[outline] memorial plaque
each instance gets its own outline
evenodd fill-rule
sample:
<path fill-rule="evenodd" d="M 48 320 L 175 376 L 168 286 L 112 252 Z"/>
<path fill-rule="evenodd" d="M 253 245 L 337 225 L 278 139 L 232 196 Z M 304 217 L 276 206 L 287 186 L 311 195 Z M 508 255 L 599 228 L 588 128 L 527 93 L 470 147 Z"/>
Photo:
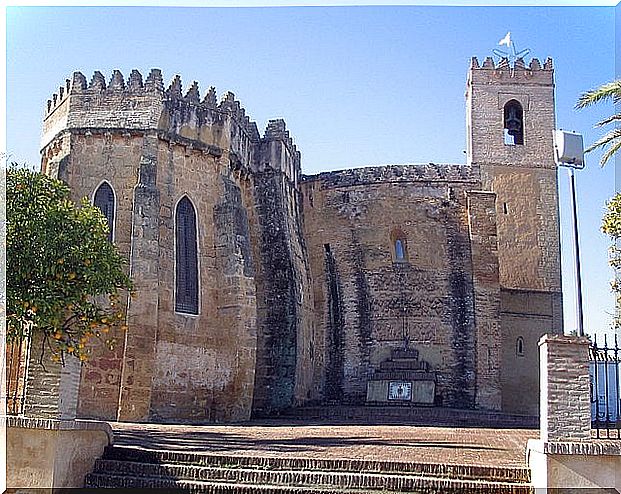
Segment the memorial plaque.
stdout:
<path fill-rule="evenodd" d="M 435 382 L 431 380 L 425 380 L 423 381 L 416 381 L 413 383 L 412 394 L 412 402 L 416 403 L 421 404 L 433 405 L 435 398 Z"/>
<path fill-rule="evenodd" d="M 391 381 L 389 384 L 388 396 L 388 400 L 403 401 L 410 401 L 412 396 L 412 382 L 396 381 Z"/>

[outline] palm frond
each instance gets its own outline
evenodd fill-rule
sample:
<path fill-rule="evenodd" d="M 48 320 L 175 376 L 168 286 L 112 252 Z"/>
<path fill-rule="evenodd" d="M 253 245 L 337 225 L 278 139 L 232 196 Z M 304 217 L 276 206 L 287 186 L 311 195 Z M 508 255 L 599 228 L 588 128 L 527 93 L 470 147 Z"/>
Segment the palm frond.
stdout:
<path fill-rule="evenodd" d="M 614 129 L 599 139 L 585 150 L 585 152 L 590 152 L 594 150 L 607 145 L 614 141 L 615 139 L 621 137 L 621 129 Z"/>
<path fill-rule="evenodd" d="M 618 113 L 609 117 L 608 117 L 601 121 L 596 124 L 595 123 L 595 127 L 601 127 L 616 121 L 621 121 L 621 113 Z"/>
<path fill-rule="evenodd" d="M 619 79 L 602 85 L 597 88 L 586 92 L 581 95 L 574 108 L 579 109 L 587 107 L 604 100 L 612 99 L 614 104 L 621 101 L 621 79 Z"/>
<path fill-rule="evenodd" d="M 611 143 L 617 139 L 621 139 L 621 128 L 616 128 L 610 131 L 587 148 L 584 152 L 590 152 L 594 150 L 607 145 Z"/>
<path fill-rule="evenodd" d="M 600 164 L 602 167 L 605 166 L 609 159 L 617 152 L 621 149 L 621 139 L 619 139 L 609 148 L 601 158 L 600 160 Z"/>

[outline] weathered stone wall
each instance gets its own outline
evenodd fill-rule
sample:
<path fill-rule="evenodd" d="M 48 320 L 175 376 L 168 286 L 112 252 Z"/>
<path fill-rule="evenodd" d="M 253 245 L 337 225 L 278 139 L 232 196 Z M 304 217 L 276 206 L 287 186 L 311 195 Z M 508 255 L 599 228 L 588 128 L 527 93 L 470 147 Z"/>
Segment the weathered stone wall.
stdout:
<path fill-rule="evenodd" d="M 129 260 L 129 270 L 136 288 L 136 297 L 129 301 L 127 335 L 117 335 L 121 342 L 113 352 L 96 350 L 93 359 L 83 368 L 79 399 L 80 416 L 127 420 L 237 420 L 249 417 L 253 392 L 256 344 L 256 301 L 251 236 L 247 211 L 253 207 L 249 172 L 258 133 L 230 92 L 219 105 L 212 88 L 201 103 L 195 83 L 183 97 L 178 77 L 165 92 L 159 71 L 153 70 L 143 85 L 140 74 L 133 72 L 127 85 L 116 70 L 108 86 L 97 72 L 89 86 L 78 72 L 56 105 L 50 104 L 44 127 L 43 170 L 69 182 L 74 198 L 91 197 L 103 179 L 114 189 L 116 200 L 114 242 Z M 197 317 L 174 312 L 174 217 L 176 202 L 186 194 L 196 207 L 198 236 L 200 307 Z"/>
<path fill-rule="evenodd" d="M 391 349 L 403 347 L 405 337 L 438 374 L 437 403 L 453 406 L 475 407 L 476 366 L 475 297 L 466 190 L 479 187 L 477 171 L 467 166 L 451 165 L 418 165 L 368 168 L 327 173 L 306 177 L 303 184 L 305 229 L 312 271 L 315 302 L 315 319 L 323 339 L 325 400 L 362 403 L 366 395 L 366 381 L 381 362 L 390 357 Z M 395 232 L 399 232 L 406 244 L 406 261 L 396 260 L 394 247 Z M 478 227 L 475 235 L 494 236 Z M 481 306 L 481 315 L 490 309 Z M 494 270 L 493 258 L 488 264 Z M 491 214 L 485 210 L 485 220 Z"/>
<path fill-rule="evenodd" d="M 239 420 L 249 418 L 254 397 L 256 411 L 281 409 L 311 399 L 318 394 L 313 371 L 313 325 L 309 267 L 303 238 L 299 194 L 300 156 L 282 120 L 270 121 L 263 140 L 231 92 L 218 104 L 212 87 L 201 102 L 196 82 L 183 96 L 180 78 L 176 77 L 165 91 L 160 71 L 154 68 L 144 83 L 139 72 L 133 71 L 126 84 L 121 73 L 115 70 L 109 83 L 97 71 L 89 84 L 80 72 L 48 104 L 43 134 L 42 170 L 67 181 L 75 198 L 92 195 L 104 179 L 114 189 L 116 202 L 114 241 L 127 259 L 137 295 L 128 301 L 128 330 L 113 352 L 95 350 L 93 359 L 83 369 L 79 401 L 81 416 L 125 420 Z M 199 314 L 190 316 L 174 310 L 175 264 L 175 206 L 183 196 L 188 196 L 197 213 L 199 268 Z M 255 393 L 255 369 L 260 391 Z"/>
<path fill-rule="evenodd" d="M 508 369 L 502 375 L 502 409 L 510 412 L 537 415 L 539 411 L 539 358 L 538 341 L 545 334 L 557 334 L 562 332 L 562 310 L 560 294 L 544 292 L 501 289 L 502 309 L 501 318 L 502 336 L 502 351 L 501 364 L 503 369 Z M 518 352 L 518 339 L 522 339 L 522 353 Z"/>
<path fill-rule="evenodd" d="M 276 120 L 269 123 L 260 147 L 258 162 L 253 174 L 255 187 L 254 196 L 256 207 L 258 242 L 256 254 L 259 266 L 256 279 L 257 283 L 259 324 L 257 348 L 257 364 L 253 410 L 257 417 L 317 398 L 318 392 L 315 382 L 315 370 L 313 307 L 309 266 L 302 224 L 299 186 L 300 170 L 300 154 L 294 146 L 282 120 Z"/>
<path fill-rule="evenodd" d="M 513 169 L 505 165 L 482 166 L 482 178 L 487 187 L 498 195 L 498 225 L 500 268 L 501 281 L 504 287 L 517 290 L 531 290 L 560 292 L 560 278 L 558 204 L 556 170 L 528 169 Z"/>
<path fill-rule="evenodd" d="M 542 66 L 536 58 L 527 67 L 519 59 L 512 68 L 505 60 L 496 65 L 489 57 L 481 66 L 475 57 L 468 75 L 466 100 L 467 108 L 468 162 L 480 167 L 483 187 L 496 193 L 497 243 L 501 293 L 501 312 L 502 368 L 507 370 L 502 377 L 502 409 L 511 412 L 536 414 L 538 407 L 538 387 L 537 342 L 543 333 L 562 333 L 562 305 L 560 270 L 560 245 L 557 172 L 553 154 L 553 131 L 555 127 L 553 66 L 549 58 Z M 504 144 L 504 105 L 510 100 L 518 101 L 523 109 L 524 144 Z M 517 339 L 522 341 L 523 352 L 517 352 Z"/>
<path fill-rule="evenodd" d="M 494 193 L 477 191 L 467 191 L 472 260 L 476 330 L 476 403 L 478 407 L 497 410 L 501 408 L 501 377 L 502 371 L 500 363 L 501 351 L 500 290 L 498 264 L 498 254 L 495 201 L 496 197 Z"/>
<path fill-rule="evenodd" d="M 256 328 L 254 265 L 250 245 L 250 235 L 246 210 L 239 185 L 219 159 L 190 151 L 184 146 L 161 142 L 158 151 L 159 179 L 162 184 L 159 201 L 158 283 L 157 332 L 153 353 L 152 388 L 150 415 L 153 420 L 193 419 L 217 421 L 248 418 L 254 378 Z M 196 209 L 198 235 L 199 315 L 177 313 L 174 308 L 175 274 L 174 219 L 176 204 L 184 196 L 188 197 Z"/>
<path fill-rule="evenodd" d="M 48 147 L 47 172 L 66 181 L 70 186 L 73 200 L 77 201 L 84 196 L 92 201 L 95 191 L 104 180 L 108 182 L 115 194 L 116 206 L 113 239 L 120 253 L 128 259 L 131 245 L 131 234 L 133 191 L 136 180 L 136 171 L 140 160 L 143 138 L 139 136 L 123 136 L 83 131 L 85 132 L 64 133 Z M 93 359 L 83 368 L 80 390 L 78 414 L 89 418 L 114 419 L 117 413 L 125 335 L 119 332 L 109 335 L 117 340 L 114 350 L 110 351 L 102 344 L 93 345 Z M 59 140 L 66 142 L 66 156 L 62 159 L 50 152 Z"/>
<path fill-rule="evenodd" d="M 160 193 L 157 180 L 158 165 L 157 160 L 157 138 L 151 133 L 145 133 L 141 150 L 141 155 L 137 171 L 137 182 L 133 190 L 132 205 L 131 244 L 129 264 L 136 295 L 129 301 L 127 317 L 128 329 L 126 334 L 122 365 L 120 397 L 118 408 L 118 418 L 122 420 L 139 421 L 144 420 L 149 416 L 154 368 L 155 346 L 158 329 L 159 301 L 158 296 L 159 276 L 159 235 Z"/>

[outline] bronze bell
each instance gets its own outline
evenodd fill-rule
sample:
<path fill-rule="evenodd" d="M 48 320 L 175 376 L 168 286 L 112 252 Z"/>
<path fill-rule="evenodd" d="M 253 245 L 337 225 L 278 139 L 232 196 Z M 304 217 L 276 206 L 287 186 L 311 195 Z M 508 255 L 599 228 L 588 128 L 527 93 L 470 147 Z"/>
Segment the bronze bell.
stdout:
<path fill-rule="evenodd" d="M 516 136 L 522 133 L 522 125 L 521 116 L 519 110 L 515 106 L 511 106 L 507 108 L 507 113 L 505 121 L 505 126 L 509 135 Z"/>

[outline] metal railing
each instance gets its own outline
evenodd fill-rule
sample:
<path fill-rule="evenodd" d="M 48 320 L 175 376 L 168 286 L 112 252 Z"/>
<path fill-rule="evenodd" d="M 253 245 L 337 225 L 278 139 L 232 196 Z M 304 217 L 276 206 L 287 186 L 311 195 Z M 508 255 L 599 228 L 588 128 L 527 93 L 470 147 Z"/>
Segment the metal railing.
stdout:
<path fill-rule="evenodd" d="M 602 439 L 621 439 L 621 395 L 620 368 L 621 350 L 618 344 L 617 336 L 614 335 L 614 344 L 610 345 L 605 335 L 603 346 L 598 346 L 596 336 L 589 348 L 589 364 L 591 395 L 591 412 L 592 428 L 596 437 Z"/>

